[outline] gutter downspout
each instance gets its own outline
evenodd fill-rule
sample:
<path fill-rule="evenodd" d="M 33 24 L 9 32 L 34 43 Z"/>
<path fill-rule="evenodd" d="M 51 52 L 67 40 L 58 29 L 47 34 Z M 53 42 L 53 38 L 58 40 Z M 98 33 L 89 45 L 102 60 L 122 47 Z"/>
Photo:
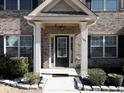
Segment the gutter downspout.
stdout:
<path fill-rule="evenodd" d="M 34 52 L 34 48 L 35 49 L 34 45 L 35 37 L 34 39 L 35 31 L 35 25 L 28 20 L 27 19 L 27 23 L 31 26 L 33 27 L 33 51 Z M 33 52 L 33 55 L 33 72 L 36 73 L 34 69 L 34 61 L 35 63 L 34 59 L 34 55 L 35 57 L 34 53 Z"/>

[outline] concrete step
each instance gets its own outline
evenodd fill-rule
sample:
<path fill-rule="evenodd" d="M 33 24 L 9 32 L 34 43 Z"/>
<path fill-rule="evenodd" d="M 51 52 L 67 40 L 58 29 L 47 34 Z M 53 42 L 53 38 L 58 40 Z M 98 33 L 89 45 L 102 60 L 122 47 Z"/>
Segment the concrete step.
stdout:
<path fill-rule="evenodd" d="M 42 93 L 80 93 L 80 91 L 76 90 L 74 91 L 45 91 Z"/>
<path fill-rule="evenodd" d="M 51 75 L 66 75 L 73 76 L 77 76 L 77 73 L 75 69 L 73 68 L 56 68 L 54 69 L 41 69 L 41 76 L 42 74 Z"/>

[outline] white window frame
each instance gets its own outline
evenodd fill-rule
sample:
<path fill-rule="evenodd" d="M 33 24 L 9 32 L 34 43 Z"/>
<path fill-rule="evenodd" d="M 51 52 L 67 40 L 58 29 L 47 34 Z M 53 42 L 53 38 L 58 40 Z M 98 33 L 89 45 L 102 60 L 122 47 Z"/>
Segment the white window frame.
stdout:
<path fill-rule="evenodd" d="M 93 57 L 91 54 L 91 58 L 118 58 L 118 35 L 93 35 L 91 36 L 90 49 L 90 53 L 92 53 L 92 48 L 96 46 L 93 45 L 92 47 L 92 37 L 96 37 L 101 36 L 103 37 L 102 43 L 103 41 L 103 46 L 101 46 L 103 49 L 103 56 L 101 57 Z M 111 47 L 115 47 L 116 49 L 116 56 L 114 57 L 106 57 L 105 54 L 105 47 L 106 49 L 105 42 L 105 37 L 107 36 L 115 36 L 116 38 L 116 45 L 111 46 L 113 45 L 109 46 Z M 98 47 L 97 45 L 96 47 Z M 109 47 L 108 45 L 107 47 Z"/>
<path fill-rule="evenodd" d="M 4 10 L 6 10 L 6 0 L 4 0 Z"/>
<path fill-rule="evenodd" d="M 9 48 L 13 48 L 17 47 L 18 49 L 18 53 L 17 57 L 19 57 L 19 46 L 18 48 L 19 43 L 19 39 L 18 35 L 8 35 L 4 36 L 4 55 L 6 56 L 7 49 L 6 51 L 6 49 L 10 47 L 6 45 L 6 37 L 9 36 L 17 36 L 18 40 L 18 45 L 16 46 L 12 46 Z"/>
<path fill-rule="evenodd" d="M 120 6 L 121 10 L 124 10 L 124 0 L 121 0 L 120 4 L 121 8 Z"/>
<path fill-rule="evenodd" d="M 21 10 L 20 1 L 21 0 L 17 0 L 17 9 L 15 10 Z M 7 10 L 6 5 L 6 3 L 7 5 L 6 0 L 4 0 L 4 10 Z M 30 10 L 34 9 L 33 8 L 33 0 L 31 0 L 31 9 Z"/>
<path fill-rule="evenodd" d="M 20 37 L 22 36 L 26 36 L 24 37 L 29 36 L 33 36 L 31 35 L 5 35 L 4 38 L 4 54 L 6 57 L 6 51 L 7 53 L 6 47 L 7 49 L 6 42 L 6 37 L 9 36 L 17 36 L 18 38 L 18 43 L 17 47 L 18 49 L 18 53 L 17 57 L 20 57 L 21 52 L 20 54 L 20 48 L 23 47 L 33 47 L 31 46 L 20 46 Z"/>
<path fill-rule="evenodd" d="M 102 46 L 96 45 L 92 45 L 92 37 L 102 37 L 102 38 L 104 37 L 99 35 L 97 36 L 93 35 L 95 36 L 91 36 L 90 49 L 90 53 L 92 53 L 92 48 L 97 47 L 97 48 L 102 47 L 103 49 L 104 43 Z M 93 58 L 102 58 L 100 57 L 92 57 L 92 55 L 90 56 Z M 104 41 L 104 39 L 101 40 L 103 41 L 102 44 Z M 104 55 L 104 52 L 103 53 L 102 55 Z M 104 49 L 102 50 L 104 51 Z"/>
<path fill-rule="evenodd" d="M 103 9 L 104 7 L 103 11 L 107 11 L 106 6 L 106 1 L 108 0 L 103 0 L 104 4 L 103 2 Z M 100 10 L 96 10 L 92 9 L 92 6 L 91 9 L 93 11 L 98 11 Z M 118 0 L 116 0 L 117 2 L 117 7 L 118 7 Z M 117 11 L 118 8 L 116 8 Z M 92 3 L 92 0 L 91 1 Z M 124 0 L 122 0 L 122 1 L 123 1 Z M 101 9 L 101 11 L 102 11 L 102 10 Z M 114 9 L 114 11 L 115 11 L 115 10 Z"/>
<path fill-rule="evenodd" d="M 17 10 L 20 10 L 20 0 L 17 0 Z"/>

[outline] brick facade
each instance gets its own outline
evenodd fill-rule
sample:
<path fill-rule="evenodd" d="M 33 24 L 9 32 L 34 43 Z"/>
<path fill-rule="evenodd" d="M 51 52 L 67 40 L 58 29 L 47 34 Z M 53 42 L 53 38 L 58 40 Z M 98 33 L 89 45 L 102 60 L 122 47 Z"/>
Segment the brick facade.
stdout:
<path fill-rule="evenodd" d="M 92 58 L 93 59 L 89 59 L 89 66 L 88 64 L 89 68 L 94 68 L 95 67 L 100 68 L 98 67 L 105 68 L 119 68 L 123 66 L 124 64 L 124 58 L 120 59 L 121 58 L 96 58 L 98 59 Z"/>
<path fill-rule="evenodd" d="M 31 26 L 28 25 L 26 19 L 24 19 L 24 16 L 28 15 L 30 12 L 31 11 L 0 11 L 0 35 L 15 34 L 20 35 L 21 34 L 25 35 L 28 34 L 32 34 L 33 30 Z"/>
<path fill-rule="evenodd" d="M 89 35 L 112 35 L 110 34 L 117 35 L 124 35 L 124 12 L 98 12 L 100 13 L 96 13 L 99 17 L 99 18 L 95 25 L 89 27 Z M 27 22 L 24 18 L 24 16 L 28 15 L 31 11 L 0 11 L 0 35 L 15 34 L 22 35 L 28 35 L 32 34 L 33 36 L 33 28 L 27 24 Z M 43 37 L 42 50 L 42 55 L 43 67 L 48 67 L 49 59 L 49 40 L 50 34 L 74 34 L 75 42 L 75 59 L 76 65 L 77 67 L 79 63 L 80 65 L 80 60 L 77 60 L 79 56 L 80 59 L 80 30 L 78 26 L 70 26 L 66 27 L 64 32 L 57 31 L 57 30 L 55 27 L 51 26 L 46 26 L 42 36 Z M 120 67 L 123 63 L 124 59 L 123 58 L 121 59 L 117 58 L 115 59 L 111 59 L 105 58 L 107 59 L 96 58 L 98 59 L 93 58 L 89 58 L 89 67 L 97 67 L 106 66 L 110 67 L 112 63 L 113 65 L 111 66 L 116 67 Z M 39 2 L 41 3 L 40 0 Z"/>
<path fill-rule="evenodd" d="M 97 14 L 99 18 L 96 23 L 96 24 L 90 27 L 89 28 L 89 35 L 98 34 L 104 34 L 102 35 L 106 34 L 110 34 L 109 35 L 113 34 L 114 36 L 114 34 L 117 35 L 124 35 L 124 12 L 99 12 L 101 13 L 96 13 L 96 16 Z"/>

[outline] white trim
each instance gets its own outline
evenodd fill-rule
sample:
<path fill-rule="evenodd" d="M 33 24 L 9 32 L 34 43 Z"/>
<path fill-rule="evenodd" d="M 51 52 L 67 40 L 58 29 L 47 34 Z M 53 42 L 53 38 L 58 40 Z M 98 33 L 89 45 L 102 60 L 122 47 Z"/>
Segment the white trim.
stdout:
<path fill-rule="evenodd" d="M 66 3 L 68 3 L 66 4 L 74 10 L 77 11 L 82 10 L 78 8 L 80 7 L 76 8 L 78 7 L 73 5 L 75 4 L 69 1 L 71 0 L 62 0 Z M 55 0 L 57 1 L 53 3 L 45 9 L 43 11 L 47 12 L 51 9 L 55 7 L 53 6 L 55 6 L 60 2 L 62 1 L 60 0 Z"/>
<path fill-rule="evenodd" d="M 52 68 L 52 63 L 50 62 L 51 60 L 51 38 L 53 37 L 50 37 L 49 40 L 49 68 Z"/>
<path fill-rule="evenodd" d="M 54 1 L 52 0 L 45 0 L 44 2 L 31 12 L 28 16 L 35 16 L 41 12 L 41 10 L 42 10 L 47 7 L 45 6 L 48 5 L 52 3 Z M 53 0 L 55 1 L 57 0 Z"/>
<path fill-rule="evenodd" d="M 102 45 L 103 51 L 103 57 L 105 57 L 105 44 L 106 40 L 105 42 L 105 36 L 102 36 L 102 41 L 103 47 Z"/>
<path fill-rule="evenodd" d="M 119 45 L 118 40 L 119 36 L 117 34 L 116 37 L 116 46 L 117 50 L 116 48 L 116 53 L 117 59 L 119 55 L 118 54 Z"/>
<path fill-rule="evenodd" d="M 55 66 L 55 55 L 56 57 L 55 52 L 55 36 L 51 34 L 49 38 L 50 42 L 49 42 L 51 45 L 51 38 L 53 38 L 54 44 L 53 43 L 53 48 L 54 56 L 53 54 L 54 60 L 54 62 L 52 64 L 51 59 L 51 47 L 49 47 L 49 68 L 54 68 Z"/>
<path fill-rule="evenodd" d="M 53 57 L 53 61 L 56 61 L 55 60 L 55 56 L 54 49 L 55 51 L 54 47 L 55 49 L 54 45 L 55 45 L 54 41 L 55 43 L 54 38 L 56 37 L 50 36 L 49 41 L 49 68 L 52 68 L 52 64 L 51 60 L 52 62 L 51 51 L 51 42 L 52 44 L 51 38 L 53 38 L 53 55 L 54 53 Z M 55 62 L 53 62 L 53 63 L 54 63 Z"/>
<path fill-rule="evenodd" d="M 4 36 L 4 54 L 6 57 L 6 36 Z"/>
<path fill-rule="evenodd" d="M 4 0 L 4 10 L 6 10 L 6 0 Z"/>
<path fill-rule="evenodd" d="M 103 7 L 104 5 L 104 11 L 107 11 L 106 6 L 106 0 L 103 1 L 104 3 Z"/>
<path fill-rule="evenodd" d="M 17 10 L 20 10 L 20 0 L 17 0 Z"/>
<path fill-rule="evenodd" d="M 55 62 L 56 62 L 56 54 L 55 54 L 55 38 L 56 36 L 69 36 L 69 41 L 71 37 L 73 37 L 73 63 L 70 62 L 70 57 L 72 56 L 70 55 L 70 43 L 69 43 L 69 67 L 74 67 L 76 63 L 75 62 L 74 60 L 75 59 L 75 46 L 74 45 L 75 45 L 75 39 L 74 39 L 74 34 L 50 34 L 50 37 L 49 37 L 49 42 L 52 36 L 54 38 L 54 46 L 53 47 L 54 47 L 54 63 L 52 65 L 50 56 L 51 57 L 51 47 L 49 47 L 49 49 L 50 51 L 49 51 L 50 52 L 49 54 L 49 63 L 50 63 L 49 65 L 49 67 L 51 67 L 51 68 L 56 68 L 56 63 Z M 70 41 L 69 42 L 70 42 Z M 51 42 L 50 42 L 51 43 Z M 50 64 L 51 64 L 51 65 Z"/>
<path fill-rule="evenodd" d="M 29 20 L 31 19 L 29 17 L 33 16 L 33 17 L 36 17 L 36 16 L 42 16 L 40 15 L 41 13 L 47 7 L 50 6 L 51 3 L 54 3 L 58 1 L 61 1 L 61 0 L 45 0 L 45 2 L 44 2 L 35 9 L 28 16 L 25 16 L 26 19 Z M 83 12 L 86 12 L 86 14 L 88 14 L 89 17 L 89 20 L 93 20 L 95 22 L 97 20 L 97 16 L 91 11 L 87 7 L 78 0 L 68 0 L 69 2 L 72 2 L 74 5 L 76 5 L 79 9 L 81 9 Z M 83 18 L 83 20 L 85 19 Z M 42 20 L 44 20 L 43 18 Z M 64 1 L 65 1 L 65 0 Z M 32 19 L 32 18 L 31 18 Z"/>
<path fill-rule="evenodd" d="M 56 58 L 55 47 L 56 43 L 55 45 L 55 35 L 54 37 L 54 69 L 56 67 L 56 63 L 55 62 L 56 62 Z"/>
<path fill-rule="evenodd" d="M 34 49 L 33 60 L 34 58 L 33 63 L 33 72 L 36 73 L 40 74 L 40 72 L 42 61 L 41 62 L 42 56 L 42 50 L 41 48 L 42 44 L 41 43 L 42 39 L 41 41 L 42 37 L 41 38 L 42 34 L 43 28 L 42 30 L 43 24 L 40 22 L 35 22 L 34 33 Z"/>
<path fill-rule="evenodd" d="M 124 0 L 121 0 L 121 7 L 123 10 L 124 6 Z"/>
<path fill-rule="evenodd" d="M 18 57 L 20 57 L 20 46 L 21 48 L 20 43 L 20 37 L 22 36 L 18 36 Z"/>
<path fill-rule="evenodd" d="M 69 0 L 65 0 L 66 3 L 72 8 L 76 11 L 80 11 L 81 9 L 78 8 L 80 7 L 74 6 L 75 5 L 71 2 L 69 2 Z"/>
<path fill-rule="evenodd" d="M 91 55 L 91 58 L 118 58 L 118 35 L 91 35 L 90 49 L 90 53 L 92 53 L 92 48 L 95 47 L 100 47 L 98 46 L 92 46 L 92 37 L 96 37 L 101 36 L 103 37 L 102 43 L 103 41 L 103 46 L 101 46 L 103 49 L 103 53 L 102 57 L 92 57 Z M 106 49 L 105 42 L 105 37 L 108 36 L 115 36 L 116 38 L 116 45 L 110 46 L 106 46 L 109 47 L 115 47 L 116 49 L 116 56 L 114 57 L 106 57 L 105 54 L 105 47 Z"/>
<path fill-rule="evenodd" d="M 95 19 L 91 19 L 89 16 L 85 15 L 70 15 L 72 16 L 68 15 L 62 15 L 64 16 L 56 15 L 51 16 L 49 15 L 45 16 L 39 15 L 41 16 L 24 16 L 25 19 L 29 20 L 33 20 L 42 21 L 42 23 L 80 23 L 81 21 L 85 22 L 86 21 L 90 23 L 92 23 L 96 20 Z"/>
<path fill-rule="evenodd" d="M 86 77 L 88 74 L 88 29 L 87 22 L 82 22 L 78 25 L 80 25 L 80 37 L 81 41 L 80 39 L 81 47 L 80 55 L 81 53 L 80 59 L 81 65 L 80 63 L 81 70 L 80 68 L 80 73 L 81 77 Z"/>
<path fill-rule="evenodd" d="M 47 12 L 51 9 L 55 7 L 53 6 L 55 6 L 61 1 L 59 0 L 55 0 L 55 2 L 50 4 L 50 5 L 45 8 L 44 11 Z"/>

